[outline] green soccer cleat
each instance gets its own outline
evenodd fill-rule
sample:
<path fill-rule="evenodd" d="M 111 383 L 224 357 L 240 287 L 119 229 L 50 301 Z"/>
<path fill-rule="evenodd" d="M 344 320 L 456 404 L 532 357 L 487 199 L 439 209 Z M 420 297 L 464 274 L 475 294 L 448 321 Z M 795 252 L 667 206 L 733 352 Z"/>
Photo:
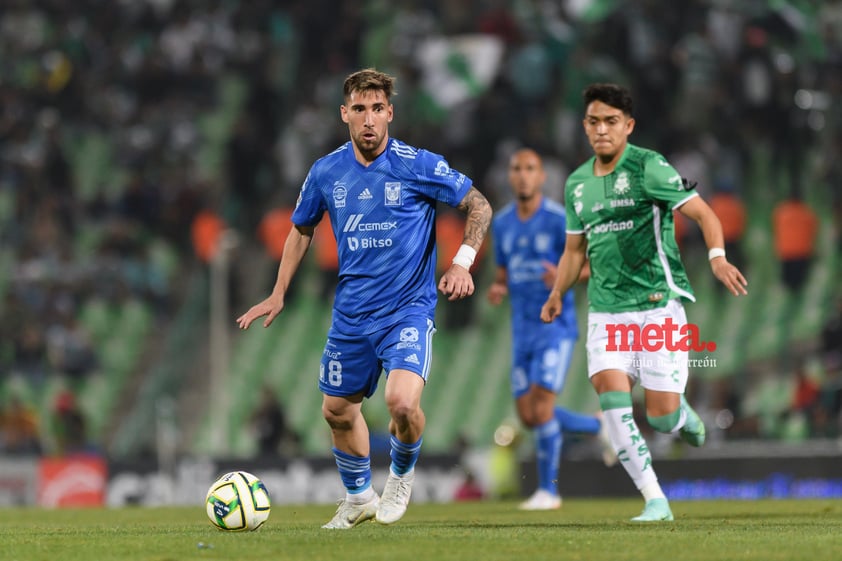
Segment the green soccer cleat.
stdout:
<path fill-rule="evenodd" d="M 680 397 L 680 407 L 686 412 L 686 420 L 684 426 L 679 429 L 679 435 L 683 440 L 692 446 L 699 447 L 703 445 L 705 440 L 705 427 L 703 421 L 699 416 L 692 408 L 686 400 L 683 394 Z"/>
<path fill-rule="evenodd" d="M 632 522 L 647 522 L 670 521 L 674 520 L 674 518 L 666 498 L 660 498 L 647 501 L 643 510 L 640 515 L 631 519 Z"/>

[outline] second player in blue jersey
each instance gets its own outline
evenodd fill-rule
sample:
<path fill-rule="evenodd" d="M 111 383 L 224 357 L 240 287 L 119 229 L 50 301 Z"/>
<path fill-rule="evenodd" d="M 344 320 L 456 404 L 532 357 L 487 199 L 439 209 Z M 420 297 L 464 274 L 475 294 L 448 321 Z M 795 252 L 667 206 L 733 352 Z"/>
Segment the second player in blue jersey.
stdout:
<path fill-rule="evenodd" d="M 599 435 L 601 427 L 599 418 L 574 412 L 556 405 L 556 398 L 562 391 L 578 334 L 578 329 L 572 290 L 565 293 L 563 312 L 552 323 L 541 322 L 541 309 L 555 278 L 556 264 L 563 251 L 566 237 L 566 222 L 564 206 L 543 196 L 542 187 L 546 179 L 541 159 L 533 149 L 520 149 L 512 155 L 509 165 L 509 180 L 515 200 L 496 213 L 492 226 L 496 267 L 495 279 L 488 292 L 490 303 L 499 304 L 507 294 L 511 307 L 512 348 L 511 386 L 519 420 L 534 433 L 539 488 L 520 507 L 526 510 L 544 510 L 560 508 L 561 500 L 557 483 L 563 432 Z M 613 463 L 614 457 L 607 445 L 607 440 L 603 440 L 606 463 Z"/>

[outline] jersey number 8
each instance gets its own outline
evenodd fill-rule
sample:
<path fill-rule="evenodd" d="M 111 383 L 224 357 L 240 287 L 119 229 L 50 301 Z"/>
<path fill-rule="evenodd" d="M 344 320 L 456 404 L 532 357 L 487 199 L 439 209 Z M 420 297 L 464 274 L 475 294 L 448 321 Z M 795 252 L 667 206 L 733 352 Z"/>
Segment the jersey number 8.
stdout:
<path fill-rule="evenodd" d="M 342 366 L 340 361 L 334 360 L 328 361 L 328 383 L 332 386 L 339 387 L 342 383 Z M 324 364 L 320 364 L 320 381 L 325 382 L 325 371 Z"/>

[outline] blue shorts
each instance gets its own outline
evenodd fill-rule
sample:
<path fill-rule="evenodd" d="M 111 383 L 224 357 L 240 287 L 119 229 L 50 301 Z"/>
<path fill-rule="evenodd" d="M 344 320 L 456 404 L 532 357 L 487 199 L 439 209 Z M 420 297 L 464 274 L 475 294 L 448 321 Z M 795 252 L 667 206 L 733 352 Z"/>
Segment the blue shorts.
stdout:
<path fill-rule="evenodd" d="M 334 326 L 330 328 L 320 364 L 319 387 L 324 394 L 334 396 L 349 396 L 362 392 L 369 398 L 376 391 L 379 378 L 384 369 L 387 374 L 396 368 L 416 372 L 426 383 L 432 359 L 432 336 L 436 331 L 433 319 L 425 315 L 407 315 L 395 324 L 370 334 L 348 334 L 339 332 Z"/>
<path fill-rule="evenodd" d="M 537 385 L 560 395 L 564 385 L 568 369 L 572 359 L 576 339 L 570 338 L 547 337 L 519 344 L 516 342 L 513 347 L 512 368 L 510 378 L 512 395 L 516 399 L 526 393 L 532 385 Z"/>

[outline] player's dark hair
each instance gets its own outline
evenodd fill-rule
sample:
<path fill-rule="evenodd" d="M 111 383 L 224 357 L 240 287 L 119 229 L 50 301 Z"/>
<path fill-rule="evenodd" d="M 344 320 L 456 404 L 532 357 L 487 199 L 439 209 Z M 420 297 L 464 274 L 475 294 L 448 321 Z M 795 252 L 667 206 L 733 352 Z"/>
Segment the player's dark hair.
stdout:
<path fill-rule="evenodd" d="M 346 100 L 349 98 L 352 92 L 382 91 L 388 99 L 397 94 L 394 86 L 395 78 L 389 75 L 371 68 L 367 68 L 355 72 L 349 75 L 345 80 L 343 88 L 343 95 Z"/>
<path fill-rule="evenodd" d="M 630 92 L 625 88 L 616 84 L 608 83 L 596 83 L 588 86 L 583 92 L 584 105 L 586 109 L 593 101 L 599 101 L 614 108 L 619 109 L 628 116 L 631 116 L 633 111 L 633 101 Z"/>

